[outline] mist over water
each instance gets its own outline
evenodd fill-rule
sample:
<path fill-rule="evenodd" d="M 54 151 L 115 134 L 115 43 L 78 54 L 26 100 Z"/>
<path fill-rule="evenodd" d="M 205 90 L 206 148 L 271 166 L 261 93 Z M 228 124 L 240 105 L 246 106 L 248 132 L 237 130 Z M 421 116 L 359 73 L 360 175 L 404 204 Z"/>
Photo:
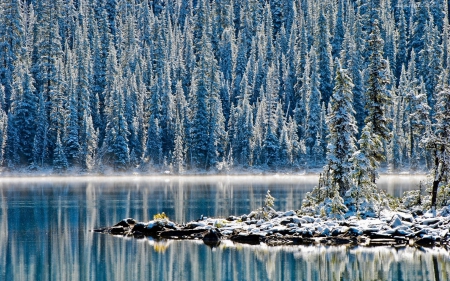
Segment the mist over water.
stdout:
<path fill-rule="evenodd" d="M 0 271 L 0 280 L 139 280 L 269 280 L 449 280 L 450 260 L 447 252 L 439 249 L 431 252 L 420 249 L 321 247 L 259 247 L 236 244 L 227 241 L 214 250 L 199 241 L 154 241 L 150 239 L 128 239 L 89 232 L 94 228 L 111 225 L 126 217 L 132 217 L 141 221 L 151 220 L 154 214 L 164 211 L 174 222 L 186 222 L 203 216 L 218 217 L 246 214 L 262 205 L 268 188 L 275 199 L 275 210 L 295 210 L 300 208 L 302 198 L 317 182 L 318 176 L 309 176 L 167 177 L 63 178 L 2 179 L 0 186 Z M 395 196 L 399 196 L 406 190 L 416 188 L 424 176 L 384 176 L 379 180 L 380 186 Z"/>

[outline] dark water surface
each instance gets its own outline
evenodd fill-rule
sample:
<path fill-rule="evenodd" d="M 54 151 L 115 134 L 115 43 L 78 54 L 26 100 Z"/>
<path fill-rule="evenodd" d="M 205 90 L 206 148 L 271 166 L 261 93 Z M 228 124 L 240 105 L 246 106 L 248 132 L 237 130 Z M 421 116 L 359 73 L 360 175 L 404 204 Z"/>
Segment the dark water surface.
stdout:
<path fill-rule="evenodd" d="M 276 210 L 295 210 L 300 207 L 302 198 L 317 183 L 317 176 L 280 176 L 240 177 L 162 177 L 68 178 L 0 179 L 0 280 L 106 280 L 110 281 L 119 280 L 450 280 L 450 256 L 446 251 L 403 248 L 291 247 L 250 246 L 225 242 L 215 249 L 211 249 L 200 241 L 162 241 L 127 239 L 89 232 L 94 228 L 111 225 L 124 218 L 131 217 L 141 221 L 151 220 L 155 213 L 164 212 L 175 222 L 187 222 L 203 216 L 223 217 L 248 213 L 262 205 L 267 189 L 276 198 L 275 205 Z M 422 176 L 385 176 L 380 179 L 380 186 L 397 197 L 409 189 L 416 188 Z"/>

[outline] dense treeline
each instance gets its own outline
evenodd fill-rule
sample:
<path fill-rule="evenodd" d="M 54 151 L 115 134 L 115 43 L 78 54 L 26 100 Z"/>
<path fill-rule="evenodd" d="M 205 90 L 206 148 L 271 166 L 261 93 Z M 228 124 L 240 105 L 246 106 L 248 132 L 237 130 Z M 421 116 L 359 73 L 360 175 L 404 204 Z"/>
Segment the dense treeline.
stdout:
<path fill-rule="evenodd" d="M 322 167 L 326 163 L 337 176 L 341 194 L 348 192 L 348 173 L 362 181 L 374 182 L 378 165 L 385 165 L 393 170 L 439 167 L 433 156 L 449 137 L 441 132 L 448 131 L 449 76 L 447 69 L 450 65 L 448 3 L 444 0 L 417 1 L 411 0 L 185 0 L 6 0 L 0 2 L 0 136 L 2 165 L 11 170 L 26 168 L 37 169 L 100 171 L 107 168 L 118 170 L 151 170 L 172 169 L 175 173 L 187 170 L 217 170 L 255 167 L 269 169 Z"/>

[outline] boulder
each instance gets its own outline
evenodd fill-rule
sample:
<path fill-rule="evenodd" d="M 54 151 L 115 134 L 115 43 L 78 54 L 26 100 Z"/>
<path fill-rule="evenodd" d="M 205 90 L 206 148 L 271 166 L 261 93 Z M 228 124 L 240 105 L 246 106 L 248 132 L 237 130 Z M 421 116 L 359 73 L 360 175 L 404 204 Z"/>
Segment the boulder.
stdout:
<path fill-rule="evenodd" d="M 204 235 L 203 239 L 202 239 L 205 244 L 212 247 L 217 247 L 220 243 L 222 236 L 219 230 L 214 228 L 215 229 L 211 229 Z"/>
<path fill-rule="evenodd" d="M 393 216 L 389 225 L 390 225 L 391 228 L 395 228 L 401 226 L 402 224 L 402 222 L 400 216 L 397 214 Z"/>

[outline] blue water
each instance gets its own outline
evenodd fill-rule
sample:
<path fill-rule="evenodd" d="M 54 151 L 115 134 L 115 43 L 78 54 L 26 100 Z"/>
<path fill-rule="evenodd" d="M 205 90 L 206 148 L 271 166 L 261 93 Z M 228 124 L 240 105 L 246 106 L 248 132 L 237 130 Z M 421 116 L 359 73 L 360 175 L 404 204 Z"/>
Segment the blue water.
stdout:
<path fill-rule="evenodd" d="M 148 239 L 141 240 L 110 236 L 91 232 L 94 228 L 111 225 L 128 216 L 147 222 L 154 214 L 164 211 L 173 221 L 184 222 L 196 219 L 202 216 L 222 217 L 247 213 L 261 206 L 268 188 L 276 199 L 275 208 L 281 210 L 298 209 L 306 192 L 312 188 L 317 180 L 315 176 L 293 177 L 269 177 L 151 178 L 108 178 L 74 179 L 61 178 L 51 179 L 12 180 L 4 179 L 0 182 L 0 280 L 160 280 L 450 280 L 450 258 L 447 251 L 409 248 L 396 249 L 391 248 L 305 247 L 280 247 L 250 246 L 226 242 L 213 249 L 198 241 L 155 241 Z M 421 177 L 394 177 L 382 180 L 384 188 L 393 195 L 415 187 Z"/>

